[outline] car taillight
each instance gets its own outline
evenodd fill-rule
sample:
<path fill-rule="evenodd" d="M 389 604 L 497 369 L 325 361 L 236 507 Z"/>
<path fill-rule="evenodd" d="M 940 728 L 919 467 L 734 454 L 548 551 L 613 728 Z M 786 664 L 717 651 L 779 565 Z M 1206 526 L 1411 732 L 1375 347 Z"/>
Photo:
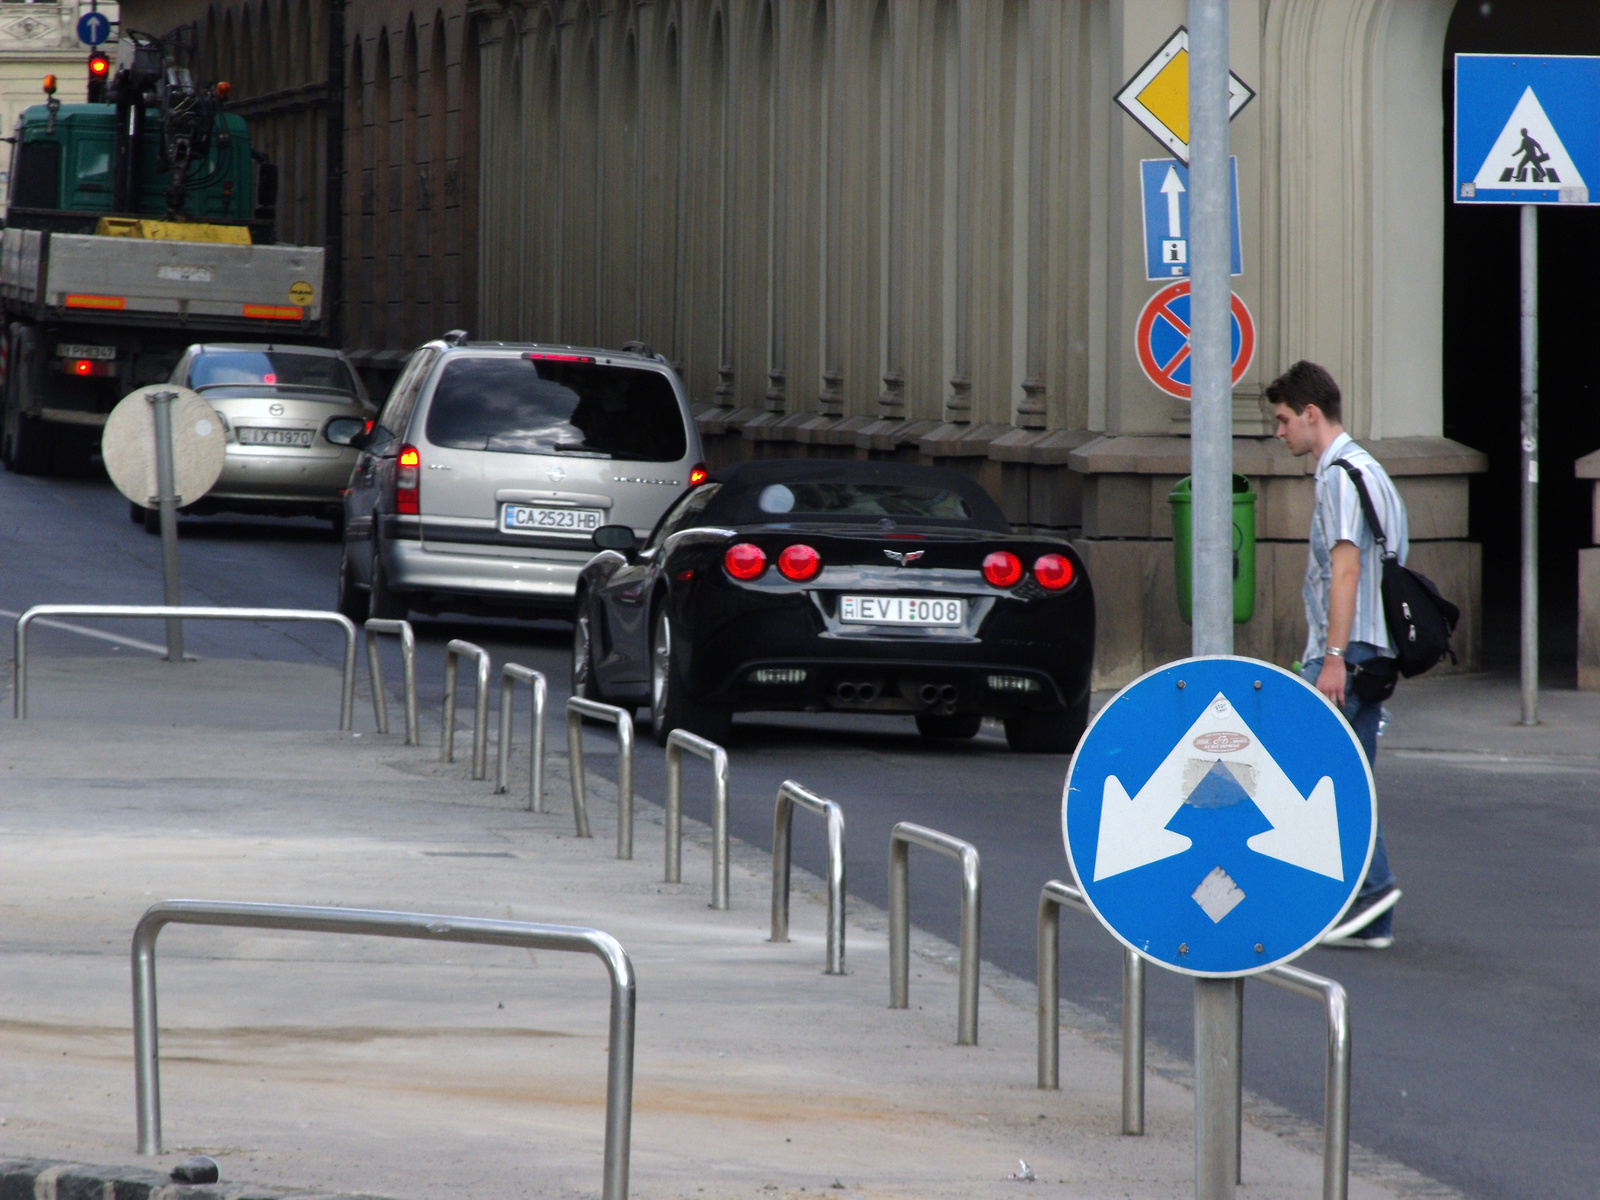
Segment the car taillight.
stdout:
<path fill-rule="evenodd" d="M 696 487 L 705 482 L 708 475 L 708 471 L 704 464 L 700 463 L 691 468 L 688 479 L 688 483 L 691 488 Z"/>
<path fill-rule="evenodd" d="M 1021 562 L 1017 556 L 1007 551 L 994 551 L 983 560 L 982 571 L 987 582 L 996 587 L 1012 587 L 1021 580 L 1023 571 Z"/>
<path fill-rule="evenodd" d="M 398 514 L 419 515 L 420 452 L 414 447 L 406 444 L 400 452 L 395 473 L 395 510 Z"/>
<path fill-rule="evenodd" d="M 820 555 L 813 547 L 803 544 L 794 544 L 785 548 L 778 557 L 778 568 L 781 574 L 792 581 L 805 581 L 813 578 L 819 573 L 822 564 Z"/>
<path fill-rule="evenodd" d="M 1038 558 L 1033 567 L 1034 578 L 1045 589 L 1053 591 L 1064 589 L 1073 581 L 1074 570 L 1070 561 L 1062 555 L 1051 553 Z"/>
<path fill-rule="evenodd" d="M 752 580 L 760 576 L 766 569 L 767 559 L 763 550 L 758 546 L 748 543 L 738 543 L 728 548 L 724 556 L 724 567 L 728 574 L 736 579 L 744 581 Z"/>

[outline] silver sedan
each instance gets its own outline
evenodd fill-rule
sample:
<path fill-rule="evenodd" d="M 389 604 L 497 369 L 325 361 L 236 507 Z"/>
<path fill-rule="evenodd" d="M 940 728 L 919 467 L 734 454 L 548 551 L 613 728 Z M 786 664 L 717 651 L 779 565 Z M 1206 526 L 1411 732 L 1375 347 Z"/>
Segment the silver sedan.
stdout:
<path fill-rule="evenodd" d="M 358 376 L 340 351 L 289 344 L 206 343 L 189 346 L 175 368 L 170 381 L 198 392 L 222 417 L 225 431 L 225 457 L 222 473 L 208 495 L 182 512 L 197 515 L 225 511 L 322 516 L 342 528 L 343 496 L 359 453 L 349 443 L 370 428 L 376 412 Z M 135 505 L 129 516 L 152 530 L 157 527 L 156 510 Z"/>

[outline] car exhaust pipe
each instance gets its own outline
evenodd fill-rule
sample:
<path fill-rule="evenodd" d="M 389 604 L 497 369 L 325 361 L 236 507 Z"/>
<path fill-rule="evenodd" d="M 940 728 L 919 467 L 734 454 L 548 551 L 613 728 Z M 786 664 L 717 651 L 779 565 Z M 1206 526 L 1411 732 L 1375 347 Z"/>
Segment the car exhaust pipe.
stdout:
<path fill-rule="evenodd" d="M 856 686 L 856 697 L 858 701 L 867 702 L 876 698 L 879 690 L 877 684 L 870 682 L 863 682 Z"/>
<path fill-rule="evenodd" d="M 958 691 L 955 685 L 949 684 L 945 684 L 938 688 L 938 697 L 942 704 L 952 704 L 957 700 Z"/>
<path fill-rule="evenodd" d="M 858 692 L 857 685 L 851 682 L 843 682 L 836 685 L 835 692 L 836 696 L 841 700 L 848 701 L 856 700 Z"/>
<path fill-rule="evenodd" d="M 922 703 L 930 705 L 936 702 L 939 698 L 940 694 L 939 686 L 929 683 L 921 686 L 919 694 Z"/>

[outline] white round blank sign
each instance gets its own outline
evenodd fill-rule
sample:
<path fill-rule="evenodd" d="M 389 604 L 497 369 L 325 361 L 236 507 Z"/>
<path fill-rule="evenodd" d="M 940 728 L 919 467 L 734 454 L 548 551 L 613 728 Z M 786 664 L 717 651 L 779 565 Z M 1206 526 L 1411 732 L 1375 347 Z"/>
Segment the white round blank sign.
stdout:
<path fill-rule="evenodd" d="M 156 464 L 154 406 L 147 397 L 158 392 L 171 392 L 177 397 L 172 403 L 172 424 L 175 489 L 181 504 L 192 504 L 206 494 L 219 478 L 225 459 L 221 417 L 202 397 L 192 390 L 169 384 L 154 384 L 139 388 L 122 399 L 109 415 L 102 437 L 102 452 L 107 473 L 121 493 L 136 504 L 154 508 L 158 492 Z"/>

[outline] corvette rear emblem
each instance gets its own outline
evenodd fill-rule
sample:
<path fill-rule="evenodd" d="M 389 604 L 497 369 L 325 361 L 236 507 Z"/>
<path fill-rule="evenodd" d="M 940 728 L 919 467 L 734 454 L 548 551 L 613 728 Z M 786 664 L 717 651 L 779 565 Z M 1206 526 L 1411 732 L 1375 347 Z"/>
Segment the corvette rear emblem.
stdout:
<path fill-rule="evenodd" d="M 908 566 L 924 556 L 925 551 L 919 550 L 902 553 L 884 549 L 885 556 L 901 567 Z"/>

